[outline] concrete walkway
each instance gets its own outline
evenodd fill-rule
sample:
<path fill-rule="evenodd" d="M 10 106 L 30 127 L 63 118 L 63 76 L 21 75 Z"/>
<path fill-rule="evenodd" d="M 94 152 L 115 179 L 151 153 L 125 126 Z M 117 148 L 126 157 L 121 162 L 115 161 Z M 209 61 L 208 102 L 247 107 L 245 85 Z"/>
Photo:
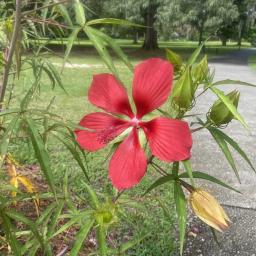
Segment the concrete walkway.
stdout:
<path fill-rule="evenodd" d="M 256 175 L 239 155 L 234 154 L 234 158 L 237 164 L 241 179 L 241 185 L 237 180 L 232 170 L 223 156 L 215 142 L 206 130 L 202 130 L 193 135 L 194 142 L 192 162 L 194 170 L 206 172 L 222 180 L 232 186 L 241 191 L 242 195 L 205 181 L 197 183 L 199 186 L 203 187 L 215 195 L 224 206 L 231 219 L 230 229 L 220 236 L 221 249 L 216 245 L 212 237 L 211 231 L 199 220 L 191 216 L 189 223 L 190 228 L 197 233 L 196 239 L 189 236 L 184 255 L 203 256 L 236 256 L 234 255 L 251 256 L 256 255 Z M 239 111 L 244 117 L 250 128 L 249 132 L 244 129 L 237 121 L 233 121 L 226 130 L 231 137 L 236 140 L 248 155 L 256 167 L 256 88 L 242 86 L 226 85 L 218 87 L 228 92 L 236 88 L 241 92 L 239 107 Z M 231 54 L 214 59 L 210 63 L 211 70 L 215 70 L 215 81 L 229 78 L 235 80 L 240 80 L 251 83 L 256 84 L 256 71 L 251 70 L 247 65 L 248 57 L 256 53 L 256 49 L 242 50 L 238 53 Z M 197 110 L 192 112 L 204 113 L 209 109 L 216 97 L 208 92 L 204 97 L 198 99 Z"/>

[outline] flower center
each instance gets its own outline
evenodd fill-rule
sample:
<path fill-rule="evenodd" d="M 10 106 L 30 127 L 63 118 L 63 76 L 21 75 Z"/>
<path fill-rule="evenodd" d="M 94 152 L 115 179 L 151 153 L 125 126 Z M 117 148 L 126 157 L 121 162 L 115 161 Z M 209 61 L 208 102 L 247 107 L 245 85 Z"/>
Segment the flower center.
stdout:
<path fill-rule="evenodd" d="M 138 127 L 140 122 L 140 121 L 136 116 L 134 117 L 130 120 L 131 125 L 135 127 Z"/>

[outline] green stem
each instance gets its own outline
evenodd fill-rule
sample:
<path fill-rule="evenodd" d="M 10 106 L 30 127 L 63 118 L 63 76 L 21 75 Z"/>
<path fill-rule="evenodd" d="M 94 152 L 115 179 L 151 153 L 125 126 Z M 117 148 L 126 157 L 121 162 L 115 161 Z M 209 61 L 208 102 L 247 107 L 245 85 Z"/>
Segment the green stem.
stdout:
<path fill-rule="evenodd" d="M 3 79 L 2 85 L 0 89 L 0 111 L 1 111 L 3 107 L 3 103 L 5 95 L 7 84 L 8 84 L 9 72 L 11 68 L 12 62 L 13 57 L 17 41 L 20 33 L 21 21 L 21 12 L 22 0 L 16 0 L 15 22 L 10 45 L 10 46 L 6 62 L 4 70 Z"/>
<path fill-rule="evenodd" d="M 179 180 L 180 184 L 185 188 L 191 193 L 195 191 L 195 188 L 186 182 L 180 179 Z"/>

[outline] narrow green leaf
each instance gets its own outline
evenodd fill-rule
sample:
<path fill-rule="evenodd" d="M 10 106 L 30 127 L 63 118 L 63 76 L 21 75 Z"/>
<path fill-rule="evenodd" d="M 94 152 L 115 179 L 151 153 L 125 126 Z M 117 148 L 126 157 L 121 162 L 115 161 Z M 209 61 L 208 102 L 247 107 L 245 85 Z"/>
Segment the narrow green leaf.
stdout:
<path fill-rule="evenodd" d="M 88 220 L 85 224 L 83 224 L 81 229 L 80 229 L 76 235 L 76 237 L 74 245 L 70 253 L 70 256 L 77 256 L 89 232 L 93 225 L 95 220 L 93 218 L 92 220 Z"/>
<path fill-rule="evenodd" d="M 86 217 L 90 217 L 92 213 L 92 211 L 87 211 L 83 212 L 77 215 L 72 216 L 69 221 L 65 223 L 65 224 L 61 226 L 59 230 L 54 233 L 51 237 L 52 238 L 63 232 L 76 223 L 81 221 L 82 219 Z"/>
<path fill-rule="evenodd" d="M 21 256 L 21 245 L 17 239 L 13 231 L 14 230 L 14 226 L 13 228 L 10 218 L 1 210 L 0 211 L 0 217 L 1 217 L 3 221 L 2 220 L 1 227 L 3 228 L 6 238 L 8 242 L 11 247 L 12 251 L 14 252 L 15 256 Z"/>
<path fill-rule="evenodd" d="M 50 0 L 45 0 L 43 4 L 44 8 L 45 6 L 46 8 L 43 9 L 41 13 L 41 16 L 43 21 L 42 26 L 44 36 L 45 34 L 45 22 L 49 8 L 47 6 L 50 4 Z"/>
<path fill-rule="evenodd" d="M 93 32 L 96 35 L 103 40 L 106 44 L 110 46 L 116 54 L 124 63 L 131 71 L 132 73 L 133 71 L 133 67 L 126 54 L 125 55 L 121 48 L 112 38 L 100 31 L 96 29 L 92 28 L 90 28 Z"/>
<path fill-rule="evenodd" d="M 76 27 L 78 28 L 74 28 L 68 39 L 66 46 L 66 49 L 63 62 L 63 67 L 64 65 L 64 64 L 67 60 L 68 58 L 74 43 L 74 42 L 77 38 L 77 36 L 81 29 L 80 27 Z"/>
<path fill-rule="evenodd" d="M 49 155 L 48 154 L 46 150 L 42 139 L 39 133 L 33 120 L 28 118 L 27 117 L 26 121 L 28 128 L 29 135 L 31 139 L 36 155 L 42 170 L 50 187 L 55 195 L 54 179 L 50 165 Z"/>
<path fill-rule="evenodd" d="M 51 217 L 51 220 L 48 226 L 47 238 L 50 239 L 52 234 L 53 234 L 58 222 L 59 218 L 60 215 L 64 206 L 64 200 L 60 201 L 59 202 L 59 203 L 57 207 L 57 208 L 54 213 Z"/>
<path fill-rule="evenodd" d="M 226 79 L 224 80 L 218 81 L 213 83 L 212 85 L 211 83 L 211 86 L 226 85 L 243 85 L 252 87 L 256 87 L 256 84 L 253 84 L 237 80 Z"/>
<path fill-rule="evenodd" d="M 157 187 L 166 183 L 174 180 L 176 178 L 172 175 L 167 175 L 169 176 L 165 176 L 161 177 L 152 184 L 146 191 L 147 192 L 144 192 L 143 196 L 145 195 Z"/>
<path fill-rule="evenodd" d="M 186 206 L 186 201 L 184 193 L 181 186 L 179 182 L 178 181 L 174 183 L 174 196 L 177 214 L 178 216 L 179 229 L 180 247 L 180 255 L 182 255 L 183 251 L 184 243 L 185 239 L 186 227 L 186 221 L 187 217 Z"/>
<path fill-rule="evenodd" d="M 236 108 L 232 102 L 230 100 L 224 93 L 224 92 L 216 88 L 212 88 L 212 87 L 210 88 L 218 97 L 226 106 L 231 112 L 238 121 L 247 129 L 249 129 L 248 126 L 241 115 L 238 112 Z"/>
<path fill-rule="evenodd" d="M 230 186 L 218 179 L 208 174 L 201 172 L 197 171 L 193 171 L 193 177 L 196 178 L 207 180 L 222 186 L 226 188 L 234 191 L 238 193 L 242 193 L 241 192 Z M 186 172 L 181 174 L 180 173 L 179 178 L 189 178 L 188 173 Z"/>
<path fill-rule="evenodd" d="M 67 94 L 68 94 L 66 90 L 62 81 L 62 79 L 59 73 L 56 68 L 51 62 L 47 61 L 46 63 L 48 67 L 52 73 L 59 87 Z"/>
<path fill-rule="evenodd" d="M 212 129 L 211 127 L 206 128 L 208 129 L 215 140 L 219 146 L 226 158 L 233 170 L 239 182 L 241 183 L 238 171 L 235 164 L 234 160 L 230 151 L 225 140 L 217 133 L 216 134 L 216 129 Z"/>
<path fill-rule="evenodd" d="M 89 21 L 85 24 L 89 26 L 94 25 L 103 24 L 120 25 L 128 26 L 139 27 L 145 27 L 145 26 L 134 23 L 127 20 L 122 19 L 110 18 L 102 18 L 100 19 L 94 19 L 90 21 Z"/>
<path fill-rule="evenodd" d="M 89 195 L 91 200 L 90 201 L 91 207 L 95 209 L 99 208 L 100 203 L 99 202 L 96 192 L 92 189 L 92 187 L 83 181 L 81 181 L 82 183 L 85 187 Z"/>
<path fill-rule="evenodd" d="M 187 172 L 190 179 L 191 184 L 194 188 L 195 186 L 193 176 L 193 171 L 189 160 L 186 160 L 182 161 L 182 162 L 185 168 L 186 172 Z"/>
<path fill-rule="evenodd" d="M 241 156 L 249 165 L 256 174 L 256 170 L 252 163 L 245 152 L 241 149 L 237 142 L 236 142 L 230 137 L 226 134 L 220 130 L 215 128 L 210 128 L 215 131 L 215 133 L 219 135 L 221 138 L 222 136 L 224 140 L 238 152 Z"/>
<path fill-rule="evenodd" d="M 188 67 L 190 65 L 193 65 L 197 59 L 204 45 L 204 43 L 202 43 L 192 54 L 188 60 L 187 63 Z"/>
<path fill-rule="evenodd" d="M 23 223 L 28 226 L 36 238 L 43 248 L 45 248 L 45 246 L 43 238 L 39 233 L 38 230 L 38 228 L 35 223 L 31 221 L 26 217 L 20 213 L 19 213 L 16 211 L 12 210 L 8 210 L 6 213 L 9 217 L 15 220 Z"/>
<path fill-rule="evenodd" d="M 106 48 L 105 44 L 99 36 L 95 35 L 94 30 L 88 26 L 87 25 L 84 29 L 84 31 L 87 35 L 90 40 L 91 41 L 98 52 L 102 59 L 113 74 L 118 78 L 119 78 L 118 72 L 117 71 L 115 67 L 112 59 Z"/>
<path fill-rule="evenodd" d="M 58 136 L 55 135 L 55 137 L 61 141 L 66 147 L 69 150 L 73 157 L 76 161 L 80 167 L 83 172 L 85 176 L 89 183 L 89 180 L 90 182 L 89 176 L 88 176 L 86 167 L 85 167 L 83 162 L 80 156 L 78 151 L 75 147 L 75 146 L 70 143 L 66 140 L 63 139 Z"/>
<path fill-rule="evenodd" d="M 119 247 L 118 251 L 118 255 L 124 253 L 129 249 L 140 243 L 142 241 L 151 234 L 149 233 L 142 235 L 141 236 L 131 240 L 132 241 L 125 242 L 127 243 L 121 243 L 123 244 Z"/>
<path fill-rule="evenodd" d="M 74 5 L 73 3 L 75 13 L 75 17 L 76 23 L 82 27 L 85 25 L 85 21 L 86 22 L 84 9 L 80 1 L 81 0 L 74 0 Z"/>
<path fill-rule="evenodd" d="M 15 115 L 17 116 L 14 116 L 8 125 L 5 131 L 1 137 L 0 146 L 0 155 L 3 156 L 7 153 L 8 146 L 9 144 L 10 136 L 11 136 L 14 129 L 19 118 L 19 115 Z"/>
<path fill-rule="evenodd" d="M 56 5 L 56 8 L 61 15 L 64 19 L 68 26 L 73 27 L 72 19 L 71 18 L 69 14 L 67 9 L 64 4 L 60 4 Z M 59 0 L 53 0 L 56 4 Z"/>

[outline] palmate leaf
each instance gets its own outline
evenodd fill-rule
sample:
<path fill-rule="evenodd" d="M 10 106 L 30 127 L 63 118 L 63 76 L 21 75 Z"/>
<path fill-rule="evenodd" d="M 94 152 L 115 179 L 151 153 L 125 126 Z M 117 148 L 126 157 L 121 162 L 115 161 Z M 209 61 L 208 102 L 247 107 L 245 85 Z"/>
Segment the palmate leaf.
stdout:
<path fill-rule="evenodd" d="M 179 229 L 180 247 L 180 255 L 182 255 L 183 251 L 185 237 L 186 229 L 186 221 L 187 217 L 186 206 L 186 201 L 184 193 L 180 184 L 177 180 L 174 184 L 174 198 L 175 200 L 176 210 L 178 217 Z"/>
<path fill-rule="evenodd" d="M 201 172 L 197 171 L 193 171 L 193 176 L 196 180 L 196 178 L 201 179 L 207 180 L 222 186 L 226 188 L 234 191 L 238 193 L 242 193 L 241 192 L 230 186 L 218 179 L 208 174 Z M 188 173 L 185 172 L 181 174 L 180 173 L 179 178 L 189 178 Z"/>
<path fill-rule="evenodd" d="M 214 92 L 217 96 L 225 105 L 230 111 L 239 122 L 247 129 L 248 129 L 248 126 L 241 115 L 238 112 L 236 108 L 232 102 L 224 93 L 224 92 L 216 88 L 211 87 L 210 89 Z"/>
<path fill-rule="evenodd" d="M 226 134 L 220 130 L 216 128 L 211 127 L 211 130 L 214 130 L 215 134 L 218 134 L 219 137 L 223 138 L 226 142 L 227 143 L 235 150 L 239 153 L 241 157 L 245 160 L 255 173 L 256 173 L 256 170 L 252 163 L 245 152 L 243 151 L 236 141 L 235 141 L 230 137 Z"/>
<path fill-rule="evenodd" d="M 208 129 L 215 140 L 219 146 L 226 158 L 228 162 L 232 168 L 239 182 L 241 183 L 241 182 L 238 171 L 235 164 L 234 160 L 226 142 L 222 137 L 218 135 L 220 134 L 216 133 L 216 129 L 212 129 L 211 127 L 206 128 Z"/>
<path fill-rule="evenodd" d="M 28 133 L 31 139 L 33 146 L 36 155 L 42 170 L 49 185 L 53 193 L 56 195 L 55 191 L 54 180 L 51 167 L 50 166 L 50 162 L 48 153 L 45 148 L 45 146 L 43 140 L 38 131 L 36 125 L 32 119 L 28 118 L 24 121 L 26 121 L 28 128 Z"/>

